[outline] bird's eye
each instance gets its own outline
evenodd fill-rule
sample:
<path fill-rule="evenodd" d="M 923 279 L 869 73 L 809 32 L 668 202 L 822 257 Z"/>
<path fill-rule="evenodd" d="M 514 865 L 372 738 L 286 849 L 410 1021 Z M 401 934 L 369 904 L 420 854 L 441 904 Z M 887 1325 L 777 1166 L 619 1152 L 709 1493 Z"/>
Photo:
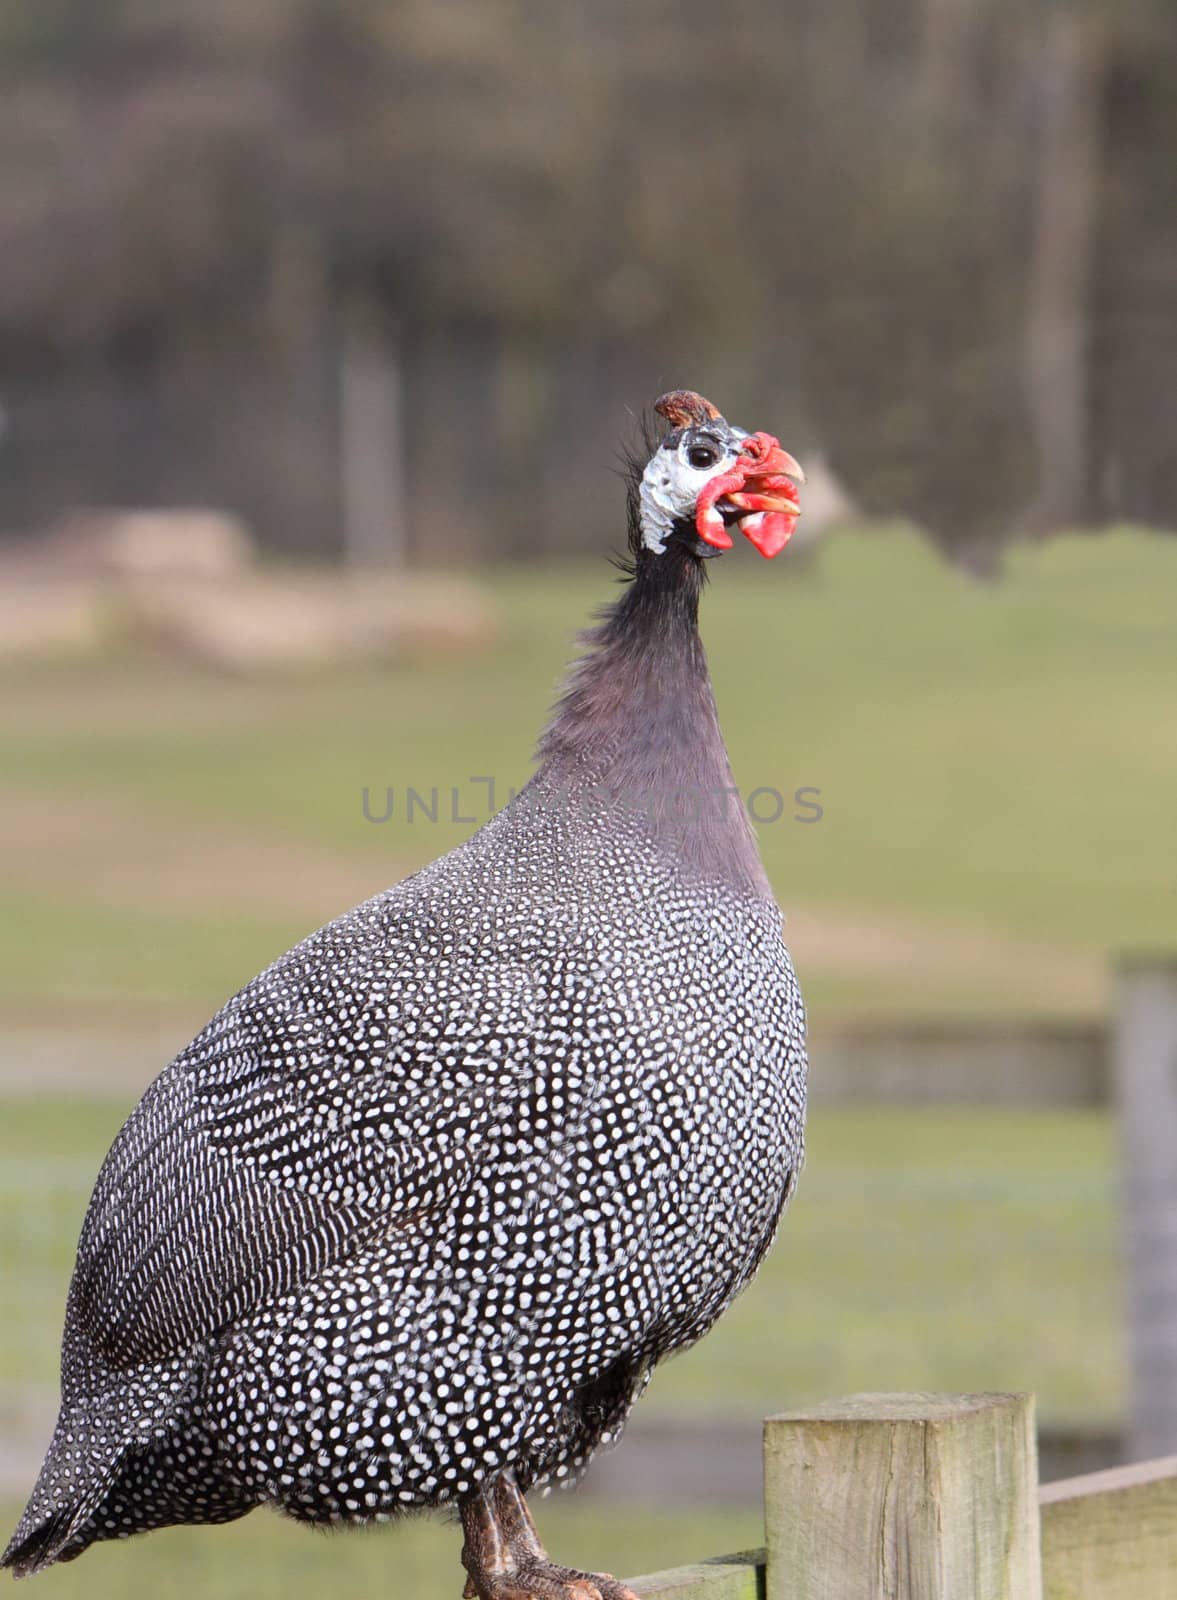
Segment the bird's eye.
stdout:
<path fill-rule="evenodd" d="M 700 443 L 691 446 L 687 452 L 687 460 L 690 466 L 697 470 L 704 470 L 715 465 L 719 459 L 719 453 L 715 446 Z"/>

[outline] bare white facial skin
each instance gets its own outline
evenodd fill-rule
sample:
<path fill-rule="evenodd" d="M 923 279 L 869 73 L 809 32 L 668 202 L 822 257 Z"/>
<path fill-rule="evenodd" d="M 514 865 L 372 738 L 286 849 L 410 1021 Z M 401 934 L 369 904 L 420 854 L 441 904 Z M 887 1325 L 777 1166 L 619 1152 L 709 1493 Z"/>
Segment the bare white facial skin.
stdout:
<path fill-rule="evenodd" d="M 640 522 L 643 545 L 657 556 L 662 554 L 676 519 L 689 519 L 693 517 L 699 493 L 711 478 L 729 469 L 736 459 L 742 441 L 748 435 L 742 430 L 723 423 L 723 432 L 704 427 L 685 430 L 674 447 L 662 446 L 655 452 L 644 471 L 640 487 Z"/>

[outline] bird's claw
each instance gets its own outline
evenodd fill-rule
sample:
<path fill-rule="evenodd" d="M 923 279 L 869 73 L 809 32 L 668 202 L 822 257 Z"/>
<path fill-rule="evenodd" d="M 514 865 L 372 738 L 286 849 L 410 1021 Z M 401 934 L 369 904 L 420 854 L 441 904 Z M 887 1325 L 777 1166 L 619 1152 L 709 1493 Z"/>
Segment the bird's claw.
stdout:
<path fill-rule="evenodd" d="M 509 1571 L 482 1574 L 469 1580 L 464 1591 L 464 1600 L 637 1600 L 631 1590 L 608 1574 L 593 1574 L 567 1568 L 544 1559 L 537 1559 L 514 1567 Z"/>

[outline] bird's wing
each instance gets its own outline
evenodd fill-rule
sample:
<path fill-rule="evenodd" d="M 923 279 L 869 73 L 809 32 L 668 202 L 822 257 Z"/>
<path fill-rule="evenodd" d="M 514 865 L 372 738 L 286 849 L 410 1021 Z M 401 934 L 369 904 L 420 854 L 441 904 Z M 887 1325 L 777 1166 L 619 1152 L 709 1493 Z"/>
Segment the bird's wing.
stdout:
<path fill-rule="evenodd" d="M 83 1357 L 72 1368 L 124 1369 L 193 1349 L 260 1300 L 280 1296 L 377 1235 L 405 1228 L 452 1202 L 533 1083 L 538 1022 L 548 1008 L 547 963 L 526 959 L 526 940 L 515 930 L 511 960 L 495 954 L 495 941 L 471 934 L 463 918 L 420 909 L 411 896 L 392 891 L 346 915 L 288 953 L 239 994 L 156 1081 L 121 1132 L 102 1171 L 85 1223 L 71 1297 L 70 1328 Z M 547 926 L 536 933 L 541 944 L 560 937 Z"/>

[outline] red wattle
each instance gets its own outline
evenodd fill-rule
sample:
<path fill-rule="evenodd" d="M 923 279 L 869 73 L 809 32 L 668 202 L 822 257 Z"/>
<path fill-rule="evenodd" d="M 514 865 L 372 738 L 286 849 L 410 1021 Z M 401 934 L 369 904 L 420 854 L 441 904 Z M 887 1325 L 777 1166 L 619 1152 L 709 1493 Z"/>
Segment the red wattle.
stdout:
<path fill-rule="evenodd" d="M 766 559 L 774 558 L 786 545 L 794 533 L 798 519 L 796 514 L 777 512 L 763 512 L 741 519 L 740 529 Z"/>

